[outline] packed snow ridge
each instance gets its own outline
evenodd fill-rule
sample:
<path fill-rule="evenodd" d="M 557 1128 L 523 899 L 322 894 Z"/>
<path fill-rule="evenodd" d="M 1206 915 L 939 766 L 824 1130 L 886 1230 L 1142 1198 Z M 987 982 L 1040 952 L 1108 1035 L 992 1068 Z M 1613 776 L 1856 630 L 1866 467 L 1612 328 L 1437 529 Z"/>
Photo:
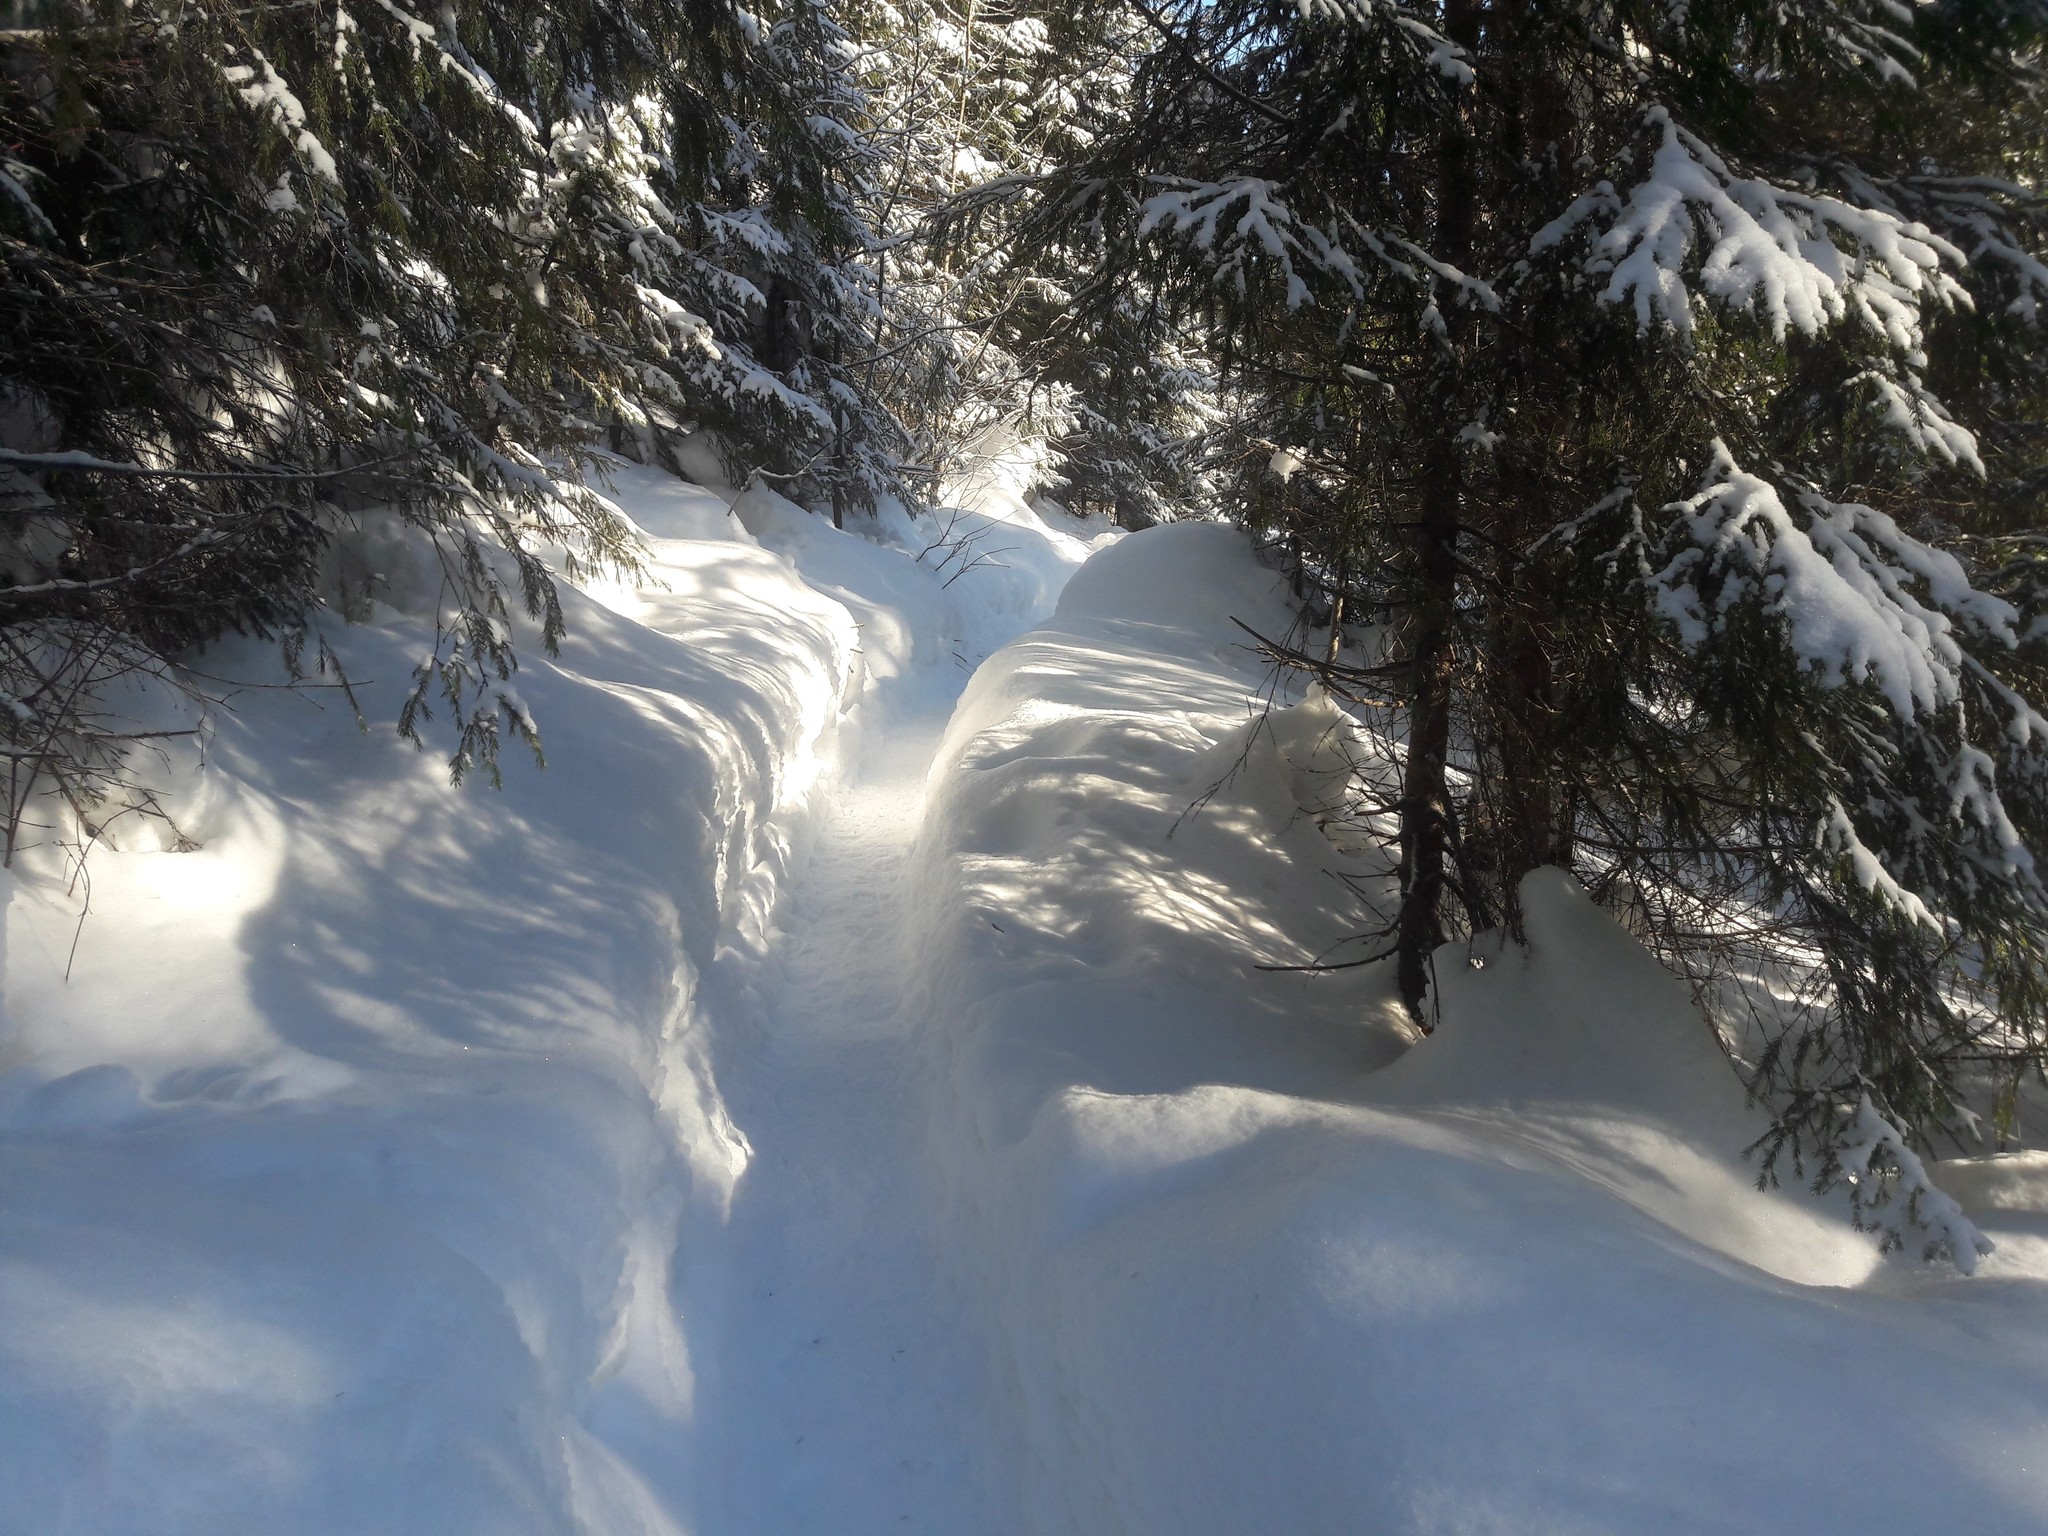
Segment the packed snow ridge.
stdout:
<path fill-rule="evenodd" d="M 547 769 L 509 763 L 503 794 L 447 788 L 444 771 L 322 690 L 287 690 L 259 645 L 220 645 L 206 670 L 242 683 L 188 754 L 180 737 L 152 767 L 186 849 L 118 816 L 80 872 L 47 849 L 8 878 L 0 1062 L 0 1532 L 669 1536 L 938 1531 L 963 1536 L 2030 1529 L 2048 1524 L 2048 1159 L 1940 1164 L 1940 1183 L 1996 1245 L 1973 1280 L 1879 1252 L 1836 1200 L 1757 1190 L 1740 1153 L 1761 1125 L 1681 986 L 1559 874 L 1531 877 L 1526 949 L 1462 945 L 1437 957 L 1443 1023 L 1418 1044 L 1376 967 L 1309 975 L 1258 969 L 1340 952 L 1360 924 L 1350 882 L 1384 877 L 1371 837 L 1326 812 L 1361 741 L 1327 697 L 1284 692 L 1240 641 L 1290 623 L 1279 582 L 1234 529 L 1181 523 L 1127 537 L 1020 498 L 1021 461 L 951 488 L 958 511 L 828 525 L 758 484 L 738 492 L 699 454 L 699 485 L 620 463 L 609 489 L 648 539 L 647 579 L 566 592 L 570 638 L 552 660 L 528 643 L 516 695 L 546 735 Z M 430 620 L 433 581 L 404 535 L 369 523 L 342 554 L 382 580 L 376 611 L 330 633 L 372 722 L 389 718 Z"/>

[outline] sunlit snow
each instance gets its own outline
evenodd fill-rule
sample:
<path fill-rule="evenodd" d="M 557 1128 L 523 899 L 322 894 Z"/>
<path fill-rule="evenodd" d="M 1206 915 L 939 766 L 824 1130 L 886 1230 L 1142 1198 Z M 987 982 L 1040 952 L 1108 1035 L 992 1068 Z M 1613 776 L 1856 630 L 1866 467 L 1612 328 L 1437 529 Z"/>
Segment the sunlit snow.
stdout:
<path fill-rule="evenodd" d="M 1333 808 L 1359 739 L 1331 699 L 1271 691 L 1243 630 L 1286 631 L 1284 588 L 1236 530 L 1183 523 L 1128 536 L 1029 499 L 1030 454 L 991 440 L 933 517 L 853 514 L 844 533 L 760 483 L 726 487 L 706 442 L 681 454 L 703 485 L 620 463 L 608 491 L 648 540 L 645 578 L 565 592 L 570 637 L 551 660 L 522 628 L 514 699 L 545 731 L 546 770 L 507 757 L 504 792 L 448 788 L 444 763 L 388 730 L 431 611 L 431 567 L 373 518 L 336 557 L 383 584 L 366 622 L 330 629 L 371 726 L 329 690 L 286 691 L 263 644 L 222 643 L 206 669 L 242 681 L 204 746 L 153 769 L 190 849 L 124 822 L 77 872 L 51 849 L 8 876 L 0 1088 L 0 1530 L 54 1533 L 399 1532 L 653 1536 L 1356 1533 L 2039 1529 L 2048 1512 L 2048 1161 L 1940 1162 L 1930 1174 L 1995 1246 L 1968 1281 L 1852 1230 L 1845 1197 L 1757 1191 L 1741 1149 L 1763 1126 L 1679 984 L 1556 872 L 1530 878 L 1526 951 L 1483 940 L 1440 953 L 1441 1027 L 1418 1043 L 1380 967 L 1315 974 L 1257 969 L 1358 952 L 1360 886 L 1387 878 L 1376 838 Z M 1913 700 L 1931 687 L 1879 643 L 1813 642 Z"/>

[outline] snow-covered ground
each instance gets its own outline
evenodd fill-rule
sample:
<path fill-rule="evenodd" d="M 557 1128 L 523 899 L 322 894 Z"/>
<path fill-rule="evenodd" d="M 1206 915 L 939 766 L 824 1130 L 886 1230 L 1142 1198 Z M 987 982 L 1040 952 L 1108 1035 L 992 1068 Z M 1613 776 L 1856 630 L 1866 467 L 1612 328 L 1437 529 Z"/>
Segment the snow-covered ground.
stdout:
<path fill-rule="evenodd" d="M 554 661 L 529 642 L 517 687 L 549 746 L 544 773 L 507 755 L 505 792 L 449 789 L 442 760 L 399 743 L 387 726 L 424 633 L 403 611 L 331 632 L 374 727 L 363 735 L 339 697 L 247 687 L 219 714 L 204 760 L 166 768 L 173 810 L 196 852 L 95 851 L 88 864 L 91 914 L 52 859 L 7 881 L 6 1016 L 0 1079 L 0 1532 L 687 1531 L 743 1483 L 718 1472 L 743 1440 L 752 1333 L 723 1324 L 728 1300 L 743 1321 L 783 1159 L 776 1083 L 740 1074 L 771 1123 L 736 1122 L 722 1095 L 723 1055 L 756 1056 L 748 978 L 805 943 L 778 926 L 825 787 L 837 784 L 844 712 L 902 691 L 939 718 L 995 622 L 1022 628 L 1050 607 L 1047 569 L 980 569 L 948 588 L 906 551 L 832 531 L 758 488 L 739 502 L 627 465 L 616 490 L 650 541 L 650 587 L 567 594 L 570 637 Z M 364 540 L 396 595 L 422 586 L 401 540 Z M 275 680 L 275 662 L 254 643 L 209 657 L 214 674 Z M 1087 546 L 1045 529 L 1036 540 L 1070 570 Z"/>
<path fill-rule="evenodd" d="M 1276 584 L 1229 529 L 1180 525 L 1124 539 L 1024 505 L 1000 475 L 955 490 L 960 519 L 863 521 L 841 534 L 758 486 L 736 497 L 623 466 L 616 494 L 649 538 L 654 586 L 569 593 L 570 641 L 552 662 L 529 646 L 518 682 L 549 743 L 544 773 L 508 759 L 505 792 L 448 789 L 442 767 L 322 696 L 247 688 L 167 786 L 196 852 L 96 851 L 89 916 L 50 866 L 9 878 L 0 1063 L 0 1533 L 791 1533 L 1691 1532 L 2033 1530 L 2048 1524 L 2048 1167 L 2023 1160 L 1941 1169 L 1998 1246 L 1973 1280 L 1876 1253 L 1833 1202 L 1754 1192 L 1738 1155 L 1754 1120 L 1675 984 L 1558 877 L 1529 888 L 1530 952 L 1443 955 L 1444 1025 L 1414 1047 L 1378 971 L 1264 973 L 1339 945 L 1359 919 L 1338 878 L 1374 867 L 1312 814 L 1338 716 L 1318 699 L 1260 716 L 1264 678 L 1230 619 L 1283 628 Z M 388 609 L 332 637 L 381 723 L 406 679 L 420 621 Z M 269 676 L 260 646 L 214 655 L 220 674 Z"/>
<path fill-rule="evenodd" d="M 1973 1278 L 1877 1252 L 1836 1200 L 1756 1191 L 1739 1151 L 1762 1127 L 1680 985 L 1558 873 L 1540 871 L 1525 888 L 1529 950 L 1449 947 L 1437 957 L 1443 1012 L 1436 1034 L 1410 1047 L 1377 969 L 1296 976 L 1251 971 L 1329 953 L 1360 919 L 1333 874 L 1376 868 L 1315 823 L 1336 712 L 1314 699 L 1259 717 L 1264 674 L 1229 619 L 1284 630 L 1279 592 L 1234 530 L 1178 524 L 1137 535 L 1100 554 L 1069 584 L 1054 621 L 991 658 L 968 689 L 941 750 L 916 871 L 927 988 L 919 1016 L 944 1081 L 933 1102 L 954 1260 L 998 1342 L 987 1411 L 1013 1438 L 1000 1464 L 1015 1529 L 1037 1533 L 1451 1533 L 2036 1530 L 2048 1528 L 2048 1162 L 1939 1166 L 1999 1247 Z"/>

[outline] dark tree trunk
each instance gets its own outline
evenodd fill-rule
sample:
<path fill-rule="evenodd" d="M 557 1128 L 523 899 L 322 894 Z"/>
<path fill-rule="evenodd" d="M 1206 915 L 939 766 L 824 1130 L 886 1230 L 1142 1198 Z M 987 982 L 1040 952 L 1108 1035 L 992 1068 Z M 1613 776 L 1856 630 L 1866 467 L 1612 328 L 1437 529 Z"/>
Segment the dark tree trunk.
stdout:
<path fill-rule="evenodd" d="M 1451 813 L 1447 781 L 1455 662 L 1458 511 L 1457 469 L 1453 446 L 1446 440 L 1428 468 L 1414 539 L 1418 601 L 1411 625 L 1409 735 L 1399 811 L 1401 903 L 1397 919 L 1397 969 L 1403 1003 L 1417 1024 L 1429 1028 L 1424 1006 L 1429 986 L 1431 953 L 1443 940 L 1441 917 Z"/>
<path fill-rule="evenodd" d="M 1499 595 L 1499 618 L 1490 637 L 1494 675 L 1487 723 L 1496 789 L 1490 834 L 1499 879 L 1501 908 L 1508 933 L 1518 941 L 1523 937 L 1517 891 L 1521 877 L 1538 866 L 1570 864 L 1573 844 L 1569 797 L 1555 783 L 1558 710 L 1549 596 L 1524 568 L 1513 573 L 1510 588 Z"/>
<path fill-rule="evenodd" d="M 1442 910 L 1452 823 L 1447 779 L 1454 688 L 1461 491 L 1452 403 L 1459 383 L 1456 358 L 1444 367 L 1444 409 L 1433 412 L 1428 426 L 1434 437 L 1429 449 L 1411 545 L 1418 599 L 1410 627 L 1409 736 L 1399 812 L 1401 902 L 1396 920 L 1397 975 L 1404 1007 L 1421 1028 L 1430 1028 L 1426 1007 L 1433 950 L 1443 941 Z M 1437 252 L 1442 259 L 1462 269 L 1469 266 L 1476 224 L 1470 128 L 1445 134 L 1438 167 Z M 1452 0 L 1446 11 L 1446 35 L 1469 50 L 1477 48 L 1481 0 Z"/>

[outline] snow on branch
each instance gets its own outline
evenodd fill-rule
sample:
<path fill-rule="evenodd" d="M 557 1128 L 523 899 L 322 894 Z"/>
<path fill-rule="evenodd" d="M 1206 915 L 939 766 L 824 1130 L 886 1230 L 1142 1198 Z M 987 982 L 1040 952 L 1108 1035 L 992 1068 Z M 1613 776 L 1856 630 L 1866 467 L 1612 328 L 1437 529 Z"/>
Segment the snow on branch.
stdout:
<path fill-rule="evenodd" d="M 22 209 L 37 235 L 48 238 L 56 238 L 57 234 L 55 227 L 24 185 L 37 174 L 32 167 L 12 159 L 0 160 L 0 191 Z"/>
<path fill-rule="evenodd" d="M 787 254 L 791 249 L 790 240 L 773 222 L 768 210 L 756 206 L 726 212 L 704 206 L 701 210 L 709 235 L 720 245 L 730 241 L 759 256 L 773 257 Z"/>
<path fill-rule="evenodd" d="M 527 114 L 506 98 L 496 85 L 474 61 L 461 56 L 440 41 L 435 27 L 391 0 L 373 1 L 403 28 L 414 60 L 420 59 L 423 44 L 432 47 L 443 70 L 461 80 L 514 127 L 530 146 L 539 147 L 538 127 Z"/>
<path fill-rule="evenodd" d="M 1948 1257 L 1963 1275 L 1973 1274 L 1979 1258 L 1995 1252 L 1995 1244 L 1975 1227 L 1952 1197 L 1935 1187 L 1922 1160 L 1909 1148 L 1899 1130 L 1872 1106 L 1867 1092 L 1860 1095 L 1837 1156 L 1852 1187 L 1857 1224 L 1864 1229 L 1881 1232 L 1886 1248 L 1902 1246 L 1910 1229 L 1923 1242 L 1923 1258 Z"/>
<path fill-rule="evenodd" d="M 1692 334 L 1694 293 L 1736 312 L 1758 314 L 1780 339 L 1791 329 L 1809 335 L 1854 317 L 1894 349 L 1911 352 L 1920 341 L 1922 306 L 1969 306 L 1969 295 L 1949 269 L 1966 266 L 1965 253 L 1926 226 L 1888 211 L 1736 175 L 1710 148 L 1656 107 L 1646 120 L 1661 136 L 1646 178 L 1623 196 L 1604 181 L 1533 237 L 1532 255 L 1558 246 L 1581 225 L 1606 221 L 1583 265 L 1589 273 L 1608 275 L 1602 301 L 1632 304 L 1642 331 L 1659 321 L 1684 338 Z"/>
<path fill-rule="evenodd" d="M 251 49 L 255 65 L 223 65 L 220 71 L 246 105 L 271 119 L 305 159 L 315 173 L 331 184 L 340 184 L 336 162 L 320 139 L 307 126 L 307 116 L 303 103 L 278 74 L 261 50 Z"/>
<path fill-rule="evenodd" d="M 1310 292 L 1291 259 L 1297 253 L 1307 254 L 1295 230 L 1294 215 L 1279 198 L 1277 184 L 1263 178 L 1243 177 L 1220 183 L 1185 183 L 1154 195 L 1143 203 L 1137 234 L 1142 239 L 1158 228 L 1185 234 L 1200 252 L 1214 254 L 1221 234 L 1226 255 L 1218 265 L 1218 282 L 1233 276 L 1240 295 L 1245 291 L 1243 255 L 1254 244 L 1279 265 L 1288 285 L 1288 308 L 1297 308 L 1307 301 Z M 1242 215 L 1230 217 L 1242 205 Z M 1327 260 L 1314 263 L 1327 267 Z"/>
<path fill-rule="evenodd" d="M 1955 556 L 1910 537 L 1888 516 L 1864 505 L 1831 502 L 1809 487 L 1793 492 L 1804 518 L 1795 517 L 1776 485 L 1739 467 L 1725 446 L 1716 440 L 1704 491 L 1664 509 L 1680 516 L 1666 540 L 1681 544 L 1661 570 L 1645 574 L 1659 612 L 1673 622 L 1687 646 L 1702 646 L 1737 605 L 1755 600 L 1780 621 L 1793 654 L 1828 686 L 1872 682 L 1902 722 L 1959 700 L 1967 661 L 1957 636 L 1957 625 L 1997 645 L 2016 645 L 2019 614 L 2009 603 L 1975 589 Z"/>
<path fill-rule="evenodd" d="M 2008 269 L 2016 291 L 2005 311 L 2030 324 L 2037 323 L 2048 294 L 2048 265 L 2021 247 L 1998 238 L 1987 229 L 1982 235 L 1972 254 L 1980 266 L 1996 263 Z"/>
<path fill-rule="evenodd" d="M 2041 194 L 2027 187 L 1990 177 L 1918 176 L 1890 185 L 1893 193 L 1919 209 L 1925 218 L 1939 225 L 1965 253 L 1976 272 L 2005 288 L 2003 311 L 2030 325 L 2037 323 L 2048 303 L 2048 267 L 2025 243 L 2029 232 L 2038 245 L 2045 210 Z M 1880 200 L 1874 186 L 1867 195 L 1872 202 Z"/>
<path fill-rule="evenodd" d="M 1433 25 L 1394 0 L 1296 0 L 1298 10 L 1303 20 L 1326 19 L 1365 27 L 1377 22 L 1389 23 L 1414 49 L 1420 62 L 1457 86 L 1470 86 L 1476 79 L 1466 50 L 1442 35 Z"/>
<path fill-rule="evenodd" d="M 1837 8 L 1827 17 L 1822 31 L 1828 44 L 1842 57 L 1854 65 L 1871 68 L 1882 80 L 1915 89 L 1918 82 L 1910 66 L 1919 63 L 1922 53 L 1902 35 L 1888 27 Z M 1927 4 L 1929 0 L 1876 0 L 1872 8 L 1902 24 L 1911 25 L 1914 6 Z"/>
<path fill-rule="evenodd" d="M 774 401 L 792 414 L 805 417 L 824 430 L 832 430 L 834 423 L 831 414 L 811 398 L 790 388 L 763 367 L 755 366 L 745 370 L 739 379 L 736 388 L 739 393 Z"/>
<path fill-rule="evenodd" d="M 1816 845 L 1830 854 L 1847 859 L 1857 885 L 1907 921 L 1932 929 L 1937 935 L 1947 932 L 1947 925 L 1920 895 L 1904 886 L 1890 871 L 1882 857 L 1861 839 L 1847 810 L 1837 797 L 1828 797 L 1828 814 L 1817 830 Z"/>
<path fill-rule="evenodd" d="M 1157 231 L 1183 235 L 1197 250 L 1215 261 L 1217 283 L 1233 283 L 1240 296 L 1245 292 L 1246 258 L 1262 255 L 1276 263 L 1287 281 L 1289 308 L 1300 308 L 1311 296 L 1303 271 L 1336 278 L 1357 298 L 1367 291 L 1357 260 L 1344 245 L 1334 220 L 1328 230 L 1298 218 L 1281 196 L 1278 184 L 1262 178 L 1246 177 L 1220 182 L 1173 181 L 1142 203 L 1137 234 L 1141 239 Z M 1446 284 L 1463 301 L 1497 312 L 1501 302 L 1489 284 L 1437 259 L 1419 245 L 1398 235 L 1371 230 L 1340 210 L 1339 216 L 1360 248 L 1391 275 L 1429 291 Z"/>
<path fill-rule="evenodd" d="M 715 339 L 709 322 L 688 309 L 665 292 L 642 284 L 635 284 L 636 292 L 644 313 L 663 335 L 686 349 L 700 349 L 714 359 L 722 358 L 724 354 Z"/>
<path fill-rule="evenodd" d="M 1897 368 L 1885 359 L 1849 380 L 1850 387 L 1868 386 L 1878 419 L 1924 456 L 1955 466 L 1967 467 L 1982 479 L 1986 472 L 1973 433 L 1952 419 L 1943 404 L 1927 390 L 1917 373 Z"/>
<path fill-rule="evenodd" d="M 1394 275 L 1426 286 L 1426 281 L 1417 269 L 1423 269 L 1458 293 L 1464 302 L 1475 304 L 1489 313 L 1500 313 L 1501 301 L 1492 286 L 1483 279 L 1472 276 L 1437 258 L 1415 242 L 1397 234 L 1371 230 L 1345 213 L 1340 216 L 1369 253 Z"/>

